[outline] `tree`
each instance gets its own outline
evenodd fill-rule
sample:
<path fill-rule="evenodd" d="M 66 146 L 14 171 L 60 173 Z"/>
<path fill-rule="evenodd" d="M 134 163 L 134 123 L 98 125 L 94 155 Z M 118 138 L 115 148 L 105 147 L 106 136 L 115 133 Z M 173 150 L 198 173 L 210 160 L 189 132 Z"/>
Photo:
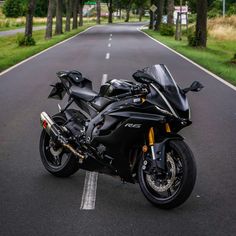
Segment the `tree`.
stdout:
<path fill-rule="evenodd" d="M 47 21 L 46 28 L 45 39 L 50 39 L 52 37 L 52 33 L 53 19 L 53 15 L 55 0 L 49 0 L 48 3 L 48 8 Z"/>
<path fill-rule="evenodd" d="M 125 1 L 126 9 L 125 7 L 126 11 L 126 15 L 125 22 L 129 22 L 130 14 L 131 7 L 133 2 L 133 0 L 127 0 Z"/>
<path fill-rule="evenodd" d="M 77 29 L 78 27 L 78 0 L 73 0 L 73 20 L 72 27 L 73 29 Z"/>
<path fill-rule="evenodd" d="M 56 35 L 61 34 L 63 33 L 62 28 L 62 11 L 63 5 L 61 4 L 63 4 L 62 0 L 56 0 L 56 26 L 55 33 Z"/>
<path fill-rule="evenodd" d="M 155 30 L 158 31 L 159 31 L 162 21 L 163 12 L 164 8 L 164 0 L 158 0 L 157 3 L 157 17 L 155 26 Z"/>
<path fill-rule="evenodd" d="M 139 16 L 139 20 L 141 23 L 142 19 L 142 18 L 145 12 L 145 10 L 144 12 L 145 8 L 148 8 L 148 4 L 149 0 L 135 0 L 135 7 L 137 8 Z"/>
<path fill-rule="evenodd" d="M 79 6 L 78 4 L 79 12 L 79 26 L 83 26 L 83 14 L 84 0 L 79 0 Z"/>
<path fill-rule="evenodd" d="M 26 17 L 26 22 L 25 33 L 25 37 L 31 38 L 32 37 L 33 25 L 33 18 L 35 7 L 36 0 L 29 0 L 28 3 L 28 7 Z"/>
<path fill-rule="evenodd" d="M 173 16 L 175 8 L 174 5 L 174 0 L 168 0 L 167 7 L 167 24 L 172 25 L 174 23 L 173 20 Z"/>
<path fill-rule="evenodd" d="M 207 0 L 198 0 L 197 3 L 197 18 L 196 27 L 195 38 L 196 46 L 205 47 L 206 47 L 207 37 Z"/>
<path fill-rule="evenodd" d="M 113 19 L 112 20 L 113 10 L 113 0 L 109 0 L 107 1 L 108 13 L 109 11 L 108 16 L 108 23 L 112 23 Z"/>
<path fill-rule="evenodd" d="M 66 0 L 66 22 L 65 31 L 68 31 L 66 32 L 70 31 L 71 18 L 72 12 L 72 0 Z"/>
<path fill-rule="evenodd" d="M 3 12 L 6 17 L 18 17 L 22 15 L 22 11 L 23 11 L 22 7 L 21 2 L 20 0 L 5 0 L 3 7 Z"/>
<path fill-rule="evenodd" d="M 34 11 L 34 16 L 41 17 L 45 17 L 47 16 L 48 4 L 48 0 L 39 0 L 41 1 L 36 1 L 35 12 Z"/>
<path fill-rule="evenodd" d="M 102 1 L 98 0 L 96 2 L 97 17 L 96 23 L 99 24 L 101 23 L 100 19 L 101 15 L 101 2 Z"/>

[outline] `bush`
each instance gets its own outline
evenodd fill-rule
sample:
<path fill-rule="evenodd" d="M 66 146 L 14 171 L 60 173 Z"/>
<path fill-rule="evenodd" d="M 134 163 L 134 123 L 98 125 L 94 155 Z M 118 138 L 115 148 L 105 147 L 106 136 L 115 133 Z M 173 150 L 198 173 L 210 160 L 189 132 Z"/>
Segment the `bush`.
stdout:
<path fill-rule="evenodd" d="M 197 45 L 197 40 L 195 30 L 192 26 L 192 28 L 189 28 L 187 32 L 188 45 L 194 47 L 198 46 Z"/>
<path fill-rule="evenodd" d="M 214 8 L 210 10 L 210 12 L 209 10 L 207 14 L 208 18 L 213 18 L 221 16 L 222 13 L 220 12 L 222 11 L 215 8 Z"/>
<path fill-rule="evenodd" d="M 18 17 L 22 15 L 22 10 L 21 1 L 19 0 L 5 0 L 3 7 L 3 12 L 6 17 L 14 17 L 14 18 Z"/>
<path fill-rule="evenodd" d="M 236 52 L 231 60 L 231 64 L 232 63 L 236 64 Z"/>
<path fill-rule="evenodd" d="M 5 26 L 6 28 L 10 27 L 10 21 L 8 20 L 5 21 Z"/>
<path fill-rule="evenodd" d="M 189 15 L 188 16 L 188 23 L 191 24 L 196 22 L 197 15 L 195 14 L 191 14 Z"/>
<path fill-rule="evenodd" d="M 227 12 L 228 17 L 229 16 L 236 15 L 236 3 L 233 4 L 232 3 Z"/>
<path fill-rule="evenodd" d="M 172 25 L 166 24 L 161 24 L 160 29 L 160 34 L 164 36 L 174 36 L 174 29 Z"/>
<path fill-rule="evenodd" d="M 36 43 L 33 37 L 31 36 L 18 35 L 17 38 L 17 42 L 18 46 L 34 46 Z"/>

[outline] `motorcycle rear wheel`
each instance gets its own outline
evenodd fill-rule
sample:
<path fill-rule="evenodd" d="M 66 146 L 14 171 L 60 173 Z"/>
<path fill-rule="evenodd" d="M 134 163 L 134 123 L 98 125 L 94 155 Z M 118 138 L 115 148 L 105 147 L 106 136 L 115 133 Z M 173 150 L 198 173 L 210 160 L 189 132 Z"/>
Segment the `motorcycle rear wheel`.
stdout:
<path fill-rule="evenodd" d="M 39 147 L 41 158 L 41 160 L 46 170 L 48 171 L 55 176 L 60 177 L 68 177 L 75 173 L 79 168 L 77 161 L 74 156 L 62 147 L 57 147 L 56 149 L 51 145 L 51 141 L 50 137 L 46 132 L 44 129 L 41 134 L 40 140 Z M 66 121 L 66 117 L 62 114 L 60 113 L 55 115 L 51 118 L 59 125 L 63 125 Z"/>
<path fill-rule="evenodd" d="M 157 175 L 158 171 L 151 174 L 146 173 L 143 167 L 146 158 L 144 154 L 140 161 L 138 171 L 139 183 L 141 190 L 148 201 L 160 208 L 165 209 L 171 209 L 179 206 L 185 202 L 189 197 L 194 187 L 196 179 L 196 166 L 194 157 L 192 152 L 184 141 L 178 140 L 174 140 L 167 143 L 166 150 L 166 154 L 167 162 L 166 160 L 167 172 L 169 174 L 163 175 Z"/>

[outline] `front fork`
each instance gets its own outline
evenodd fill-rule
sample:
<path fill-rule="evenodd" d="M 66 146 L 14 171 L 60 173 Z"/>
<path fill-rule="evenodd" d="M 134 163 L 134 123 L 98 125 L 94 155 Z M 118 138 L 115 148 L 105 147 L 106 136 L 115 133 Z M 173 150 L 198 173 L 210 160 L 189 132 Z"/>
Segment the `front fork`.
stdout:
<path fill-rule="evenodd" d="M 152 167 L 153 168 L 158 168 L 164 170 L 166 169 L 166 163 L 165 150 L 166 142 L 170 139 L 166 139 L 160 143 L 155 143 L 155 138 L 154 129 L 152 126 L 149 130 L 148 137 L 148 144 L 151 151 Z M 171 132 L 170 127 L 168 123 L 166 123 L 165 128 L 167 133 L 169 133 Z M 143 152 L 147 152 L 148 151 L 148 147 L 146 146 L 143 147 Z"/>

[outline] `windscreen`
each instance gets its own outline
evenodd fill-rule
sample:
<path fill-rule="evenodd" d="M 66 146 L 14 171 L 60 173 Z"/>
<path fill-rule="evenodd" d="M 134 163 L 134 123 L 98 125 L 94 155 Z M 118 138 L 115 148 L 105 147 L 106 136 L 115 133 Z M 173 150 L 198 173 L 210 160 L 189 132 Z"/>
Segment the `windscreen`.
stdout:
<path fill-rule="evenodd" d="M 162 64 L 157 64 L 159 65 L 154 65 L 150 67 L 144 68 L 144 72 L 152 76 L 155 81 L 161 86 L 162 90 L 163 93 L 172 106 L 179 111 L 187 111 L 189 108 L 188 102 L 186 96 L 181 91 L 172 77 L 169 71 L 166 66 Z"/>

